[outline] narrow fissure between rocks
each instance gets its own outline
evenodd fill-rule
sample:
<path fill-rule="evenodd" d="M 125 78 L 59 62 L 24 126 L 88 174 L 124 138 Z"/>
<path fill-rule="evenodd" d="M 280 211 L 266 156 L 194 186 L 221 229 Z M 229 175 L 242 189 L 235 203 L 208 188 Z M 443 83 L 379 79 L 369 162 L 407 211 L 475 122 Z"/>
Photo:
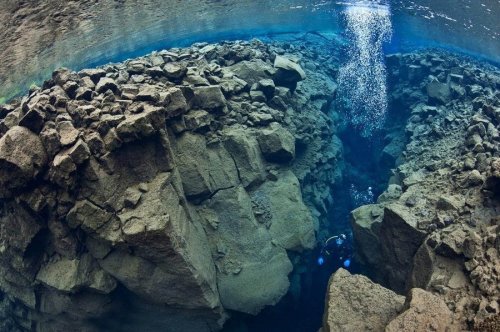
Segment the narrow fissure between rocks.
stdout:
<path fill-rule="evenodd" d="M 322 265 L 318 264 L 322 246 L 329 237 L 345 234 L 352 250 L 352 263 L 347 269 L 352 273 L 374 276 L 372 272 L 357 261 L 353 238 L 351 216 L 352 211 L 361 206 L 376 203 L 377 198 L 386 190 L 392 174 L 392 170 L 405 147 L 406 140 L 404 128 L 409 117 L 409 105 L 401 104 L 397 98 L 389 98 L 389 106 L 387 120 L 381 128 L 368 137 L 352 125 L 343 113 L 332 108 L 331 116 L 338 130 L 337 134 L 343 145 L 342 162 L 336 166 L 341 173 L 340 179 L 332 185 L 330 189 L 333 200 L 327 212 L 329 221 L 318 230 L 318 246 L 314 249 L 299 254 L 288 252 L 291 262 L 301 261 L 295 266 L 294 275 L 301 274 L 300 287 L 292 288 L 288 293 L 277 305 L 267 307 L 256 316 L 234 313 L 224 328 L 223 332 L 251 331 L 274 332 L 278 331 L 315 332 L 321 327 L 325 308 L 325 296 L 330 278 L 339 268 L 344 267 L 341 261 L 331 260 Z M 399 88 L 398 83 L 388 81 L 388 95 Z M 300 156 L 300 145 L 296 149 L 296 155 Z M 291 276 L 292 284 L 295 276 Z"/>

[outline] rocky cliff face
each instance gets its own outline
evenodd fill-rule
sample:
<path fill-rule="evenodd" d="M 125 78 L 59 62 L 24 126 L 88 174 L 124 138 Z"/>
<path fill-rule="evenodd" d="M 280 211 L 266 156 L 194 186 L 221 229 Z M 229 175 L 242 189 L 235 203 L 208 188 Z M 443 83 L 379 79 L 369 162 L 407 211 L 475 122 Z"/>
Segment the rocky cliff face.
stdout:
<path fill-rule="evenodd" d="M 331 78 L 331 68 L 313 68 L 307 64 L 322 53 L 299 49 L 285 43 L 265 44 L 254 41 L 217 44 L 198 44 L 186 49 L 172 49 L 122 63 L 78 72 L 60 69 L 40 88 L 35 88 L 23 99 L 0 107 L 0 286 L 2 293 L 2 330 L 135 330 L 208 331 L 219 329 L 231 311 L 257 314 L 264 306 L 275 304 L 289 290 L 288 274 L 294 269 L 286 251 L 300 252 L 315 247 L 315 235 L 330 202 L 328 186 L 335 180 L 341 144 L 330 144 L 335 130 L 327 115 L 336 87 Z"/>
<path fill-rule="evenodd" d="M 368 268 L 374 280 L 401 294 L 406 294 L 410 289 L 419 288 L 435 294 L 451 311 L 458 329 L 467 330 L 474 329 L 484 331 L 487 327 L 498 326 L 499 308 L 499 231 L 498 168 L 500 153 L 500 137 L 498 133 L 500 104 L 499 97 L 500 75 L 494 68 L 485 69 L 450 56 L 436 53 L 391 56 L 387 58 L 393 80 L 399 80 L 392 96 L 394 102 L 411 110 L 403 138 L 408 142 L 401 155 L 391 142 L 386 148 L 384 154 L 398 161 L 387 190 L 379 198 L 377 204 L 360 207 L 352 213 L 352 223 L 360 259 Z M 412 312 L 408 312 L 387 326 L 386 330 L 424 330 Z M 408 298 L 410 309 L 417 293 L 412 290 Z M 424 320 L 442 324 L 439 316 Z M 446 325 L 434 326 L 433 330 L 446 331 Z"/>

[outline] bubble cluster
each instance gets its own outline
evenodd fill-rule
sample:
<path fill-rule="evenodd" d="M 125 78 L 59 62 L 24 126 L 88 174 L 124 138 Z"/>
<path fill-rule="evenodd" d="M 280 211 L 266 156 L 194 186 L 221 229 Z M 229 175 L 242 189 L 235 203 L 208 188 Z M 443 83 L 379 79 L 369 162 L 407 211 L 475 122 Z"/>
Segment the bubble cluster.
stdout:
<path fill-rule="evenodd" d="M 364 3 L 345 7 L 344 15 L 347 25 L 347 32 L 350 43 L 347 52 L 347 59 L 345 64 L 340 68 L 338 77 L 339 93 L 343 100 L 343 105 L 348 119 L 352 125 L 360 130 L 363 136 L 368 137 L 383 124 L 388 105 L 387 96 L 386 71 L 383 50 L 383 43 L 389 41 L 392 35 L 392 27 L 389 7 L 380 5 L 368 5 Z"/>
<path fill-rule="evenodd" d="M 349 191 L 352 200 L 354 204 L 354 206 L 358 207 L 363 205 L 372 204 L 375 202 L 375 199 L 372 186 L 367 188 L 368 189 L 360 189 L 356 186 L 353 184 L 351 184 Z"/>

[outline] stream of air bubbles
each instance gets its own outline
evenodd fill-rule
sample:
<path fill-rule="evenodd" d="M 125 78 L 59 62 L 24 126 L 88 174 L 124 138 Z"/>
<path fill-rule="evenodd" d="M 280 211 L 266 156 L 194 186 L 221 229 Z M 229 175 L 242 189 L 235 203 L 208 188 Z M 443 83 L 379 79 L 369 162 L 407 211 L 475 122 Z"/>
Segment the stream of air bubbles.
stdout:
<path fill-rule="evenodd" d="M 347 5 L 343 13 L 347 25 L 346 30 L 349 43 L 346 62 L 340 69 L 338 78 L 339 86 L 339 94 L 343 98 L 347 119 L 355 128 L 359 129 L 363 136 L 368 137 L 383 124 L 388 106 L 387 95 L 386 70 L 384 61 L 383 44 L 392 38 L 392 27 L 389 6 L 371 2 L 357 2 Z"/>

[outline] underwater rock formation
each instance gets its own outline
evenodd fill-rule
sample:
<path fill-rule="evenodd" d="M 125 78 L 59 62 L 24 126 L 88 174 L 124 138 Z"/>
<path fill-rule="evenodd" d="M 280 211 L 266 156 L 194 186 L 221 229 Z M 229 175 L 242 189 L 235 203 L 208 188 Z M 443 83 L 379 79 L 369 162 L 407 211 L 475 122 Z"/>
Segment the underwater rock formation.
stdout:
<path fill-rule="evenodd" d="M 276 304 L 290 287 L 288 276 L 294 267 L 286 251 L 300 252 L 315 247 L 315 234 L 330 203 L 329 188 L 337 176 L 334 165 L 340 161 L 341 144 L 329 144 L 335 136 L 333 124 L 326 114 L 336 87 L 326 69 L 312 72 L 302 66 L 313 56 L 285 43 L 267 44 L 254 41 L 217 44 L 197 44 L 189 48 L 156 52 L 146 57 L 78 72 L 60 68 L 41 88 L 33 88 L 28 96 L 0 107 L 0 277 L 2 330 L 129 330 L 210 331 L 219 330 L 231 311 L 256 314 L 266 306 Z M 151 318 L 145 321 L 137 312 Z"/>
<path fill-rule="evenodd" d="M 421 288 L 436 295 L 452 312 L 453 320 L 460 326 L 455 329 L 470 330 L 499 315 L 499 287 L 500 282 L 499 235 L 498 165 L 500 154 L 500 139 L 498 128 L 500 73 L 494 68 L 484 67 L 444 54 L 431 52 L 388 56 L 390 79 L 397 80 L 392 99 L 399 102 L 402 112 L 410 112 L 402 140 L 408 142 L 401 154 L 392 153 L 397 163 L 387 189 L 379 198 L 377 204 L 360 207 L 352 213 L 352 222 L 359 258 L 367 267 L 375 281 L 401 294 L 406 294 L 411 288 Z M 420 319 L 411 311 L 390 324 L 386 330 L 424 330 L 431 320 L 434 330 L 445 331 L 445 324 L 438 314 Z M 418 292 L 411 291 L 408 311 L 414 306 L 419 307 Z"/>
<path fill-rule="evenodd" d="M 297 298 L 308 278 L 302 254 L 315 246 L 317 233 L 326 232 L 327 214 L 335 201 L 330 192 L 342 169 L 342 144 L 337 134 L 335 60 L 330 53 L 298 43 L 252 41 L 194 45 L 188 48 L 167 50 L 121 63 L 75 72 L 61 68 L 40 88 L 34 87 L 28 95 L 0 108 L 0 331 L 52 330 L 113 331 L 216 331 L 233 312 L 255 315 L 267 306 L 277 304 L 290 289 Z M 380 156 L 380 165 L 395 165 L 389 185 L 376 204 L 361 207 L 352 212 L 357 257 L 374 281 L 339 270 L 330 280 L 324 331 L 457 329 L 487 331 L 498 326 L 499 242 L 498 206 L 500 177 L 499 133 L 499 73 L 438 52 L 392 55 L 386 58 L 392 92 L 390 120 L 396 114 L 405 127 L 386 128 L 385 147 Z"/>
<path fill-rule="evenodd" d="M 371 281 L 366 276 L 352 275 L 345 270 L 340 269 L 331 277 L 330 286 L 327 296 L 327 310 L 325 311 L 324 324 L 321 332 L 340 331 L 384 331 L 388 332 L 405 331 L 456 331 L 460 329 L 454 322 L 452 313 L 444 301 L 440 297 L 422 289 L 416 288 L 411 289 L 406 299 L 402 296 Z"/>
<path fill-rule="evenodd" d="M 323 332 L 340 331 L 383 331 L 390 321 L 396 317 L 402 310 L 404 302 L 404 297 L 396 293 L 370 281 L 367 277 L 359 275 L 352 275 L 347 271 L 341 268 L 331 277 L 326 298 L 327 310 L 325 311 Z"/>
<path fill-rule="evenodd" d="M 418 288 L 413 288 L 409 293 L 404 306 L 405 311 L 398 316 L 387 325 L 385 331 L 389 332 L 402 331 L 427 331 L 431 330 L 438 331 L 452 331 L 460 329 L 453 321 L 453 317 L 451 312 L 444 301 L 436 295 Z"/>

